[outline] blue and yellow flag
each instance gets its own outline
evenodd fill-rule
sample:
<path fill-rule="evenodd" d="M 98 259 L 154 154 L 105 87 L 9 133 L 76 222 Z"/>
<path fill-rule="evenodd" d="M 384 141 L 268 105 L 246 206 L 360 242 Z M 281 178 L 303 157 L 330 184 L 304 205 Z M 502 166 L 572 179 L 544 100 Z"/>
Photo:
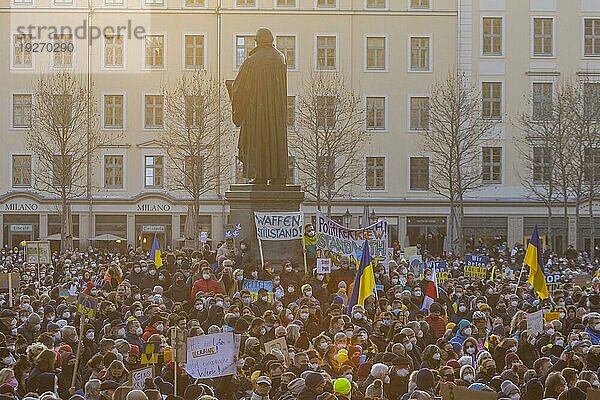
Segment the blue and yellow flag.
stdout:
<path fill-rule="evenodd" d="M 542 269 L 542 250 L 538 232 L 538 226 L 535 225 L 530 241 L 528 245 L 524 260 L 524 264 L 529 266 L 530 269 L 528 281 L 542 300 L 549 298 L 546 282 L 546 278 Z"/>
<path fill-rule="evenodd" d="M 374 272 L 371 264 L 372 260 L 369 249 L 368 240 L 365 240 L 360 263 L 355 280 L 352 293 L 348 305 L 348 313 L 350 313 L 353 306 L 357 304 L 364 306 L 364 300 L 374 293 L 375 285 L 376 287 Z"/>
<path fill-rule="evenodd" d="M 161 256 L 161 252 L 159 246 L 158 240 L 157 238 L 157 234 L 155 233 L 153 240 L 152 246 L 150 252 L 150 258 L 154 263 L 157 268 L 162 266 L 163 264 Z"/>

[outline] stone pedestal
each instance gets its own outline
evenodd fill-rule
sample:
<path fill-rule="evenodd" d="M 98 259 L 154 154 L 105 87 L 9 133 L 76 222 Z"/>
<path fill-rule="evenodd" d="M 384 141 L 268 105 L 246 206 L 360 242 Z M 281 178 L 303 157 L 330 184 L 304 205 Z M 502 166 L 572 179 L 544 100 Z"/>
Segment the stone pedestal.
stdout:
<path fill-rule="evenodd" d="M 228 226 L 234 226 L 239 223 L 242 227 L 240 235 L 236 240 L 236 246 L 240 246 L 238 242 L 243 241 L 250 245 L 249 258 L 258 265 L 260 264 L 259 244 L 256 235 L 256 229 L 254 221 L 254 212 L 298 212 L 304 199 L 304 193 L 298 185 L 277 186 L 248 184 L 230 185 L 230 190 L 224 194 L 230 210 Z M 289 241 L 262 241 L 265 262 L 269 261 L 274 265 L 280 265 L 284 260 L 289 259 L 301 265 L 303 261 L 302 244 L 299 239 Z"/>

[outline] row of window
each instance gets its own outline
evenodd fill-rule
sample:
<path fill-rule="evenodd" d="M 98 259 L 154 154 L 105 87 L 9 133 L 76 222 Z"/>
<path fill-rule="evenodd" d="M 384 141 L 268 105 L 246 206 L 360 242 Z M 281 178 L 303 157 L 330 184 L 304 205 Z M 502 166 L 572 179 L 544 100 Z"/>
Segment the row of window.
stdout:
<path fill-rule="evenodd" d="M 364 0 L 364 7 L 367 9 L 387 9 L 389 0 Z M 409 5 L 410 9 L 419 10 L 427 10 L 431 8 L 430 0 L 410 0 Z M 314 4 L 315 8 L 338 8 L 338 0 L 314 0 Z M 274 0 L 275 7 L 284 8 L 294 8 L 298 7 L 299 0 Z M 246 7 L 253 8 L 257 7 L 257 0 L 234 0 L 234 6 L 244 8 Z M 203 8 L 207 6 L 207 0 L 185 0 L 185 6 Z M 145 6 L 163 6 L 166 4 L 165 0 L 144 0 Z M 104 0 L 105 6 L 125 6 L 125 0 Z M 30 6 L 34 5 L 34 0 L 13 0 L 14 6 Z M 53 0 L 54 6 L 72 6 L 75 2 L 72 0 Z"/>
<path fill-rule="evenodd" d="M 482 176 L 482 182 L 488 184 L 502 184 L 502 172 L 503 166 L 502 147 L 483 147 L 481 160 Z M 103 189 L 124 189 L 124 155 L 103 155 Z M 164 188 L 165 180 L 165 160 L 163 155 L 144 155 L 143 176 L 144 187 L 150 189 L 159 189 Z M 365 189 L 370 190 L 386 190 L 386 156 L 365 156 Z M 415 191 L 425 191 L 430 189 L 430 165 L 429 157 L 416 156 L 409 158 L 409 189 Z M 12 188 L 27 188 L 32 186 L 32 156 L 25 154 L 12 155 Z M 534 182 L 539 183 L 547 182 L 549 177 L 549 153 L 543 148 L 533 148 L 533 174 Z M 70 162 L 66 159 L 61 164 L 59 155 L 54 163 L 54 183 L 59 184 L 66 170 L 68 174 Z M 290 178 L 295 175 L 293 158 L 290 156 Z M 322 174 L 322 182 L 332 182 L 332 175 Z M 323 172 L 332 169 L 335 161 L 323 164 L 331 167 L 323 168 Z"/>
<path fill-rule="evenodd" d="M 531 54 L 535 57 L 555 57 L 555 19 L 552 17 L 534 17 L 532 20 L 532 27 Z M 481 55 L 489 57 L 501 57 L 505 55 L 504 34 L 505 34 L 504 17 L 493 16 L 495 17 L 482 17 L 481 42 Z M 596 18 L 583 18 L 583 55 L 587 57 L 596 57 L 600 56 L 600 19 Z"/>
<path fill-rule="evenodd" d="M 339 66 L 338 36 L 334 34 L 315 35 L 314 50 L 315 70 L 337 70 Z M 388 36 L 366 36 L 365 41 L 364 67 L 366 71 L 386 71 L 388 62 Z M 183 34 L 183 67 L 187 69 L 200 69 L 206 67 L 206 38 L 204 34 Z M 103 42 L 103 68 L 126 69 L 126 39 L 124 34 L 105 34 Z M 165 34 L 147 34 L 144 38 L 144 55 L 143 66 L 147 69 L 166 69 L 166 55 L 167 39 Z M 409 36 L 409 70 L 418 72 L 431 70 L 431 36 Z M 16 32 L 13 36 L 13 51 L 12 64 L 13 68 L 31 69 L 34 65 L 32 46 L 32 34 Z M 52 65 L 56 67 L 73 67 L 75 45 L 72 32 L 53 35 L 54 46 L 67 50 L 54 52 L 52 56 Z M 298 37 L 294 35 L 275 35 L 275 45 L 285 56 L 288 69 L 298 70 Z M 238 69 L 255 46 L 254 35 L 235 35 L 235 56 L 234 67 Z"/>

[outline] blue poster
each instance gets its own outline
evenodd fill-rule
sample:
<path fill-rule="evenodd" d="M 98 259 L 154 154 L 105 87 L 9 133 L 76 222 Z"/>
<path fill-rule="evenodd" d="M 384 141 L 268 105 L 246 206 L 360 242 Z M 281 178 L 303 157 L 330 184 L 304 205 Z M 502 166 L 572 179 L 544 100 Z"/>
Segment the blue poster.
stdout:
<path fill-rule="evenodd" d="M 467 255 L 466 256 L 465 263 L 467 266 L 486 267 L 487 267 L 488 263 L 489 263 L 489 259 L 487 256 Z"/>

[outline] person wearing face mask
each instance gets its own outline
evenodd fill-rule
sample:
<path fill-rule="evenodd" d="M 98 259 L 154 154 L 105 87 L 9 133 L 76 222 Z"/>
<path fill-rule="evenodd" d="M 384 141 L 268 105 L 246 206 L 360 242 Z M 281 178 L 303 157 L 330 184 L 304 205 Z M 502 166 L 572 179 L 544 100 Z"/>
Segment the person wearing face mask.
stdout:
<path fill-rule="evenodd" d="M 438 346 L 434 345 L 428 345 L 424 350 L 422 354 L 422 358 L 423 360 L 420 367 L 423 368 L 428 368 L 434 370 L 439 370 L 441 363 L 441 352 Z"/>
<path fill-rule="evenodd" d="M 456 334 L 449 342 L 453 347 L 456 354 L 460 353 L 463 344 L 467 337 L 470 337 L 472 334 L 472 327 L 471 323 L 467 320 L 463 319 L 459 323 L 456 328 Z"/>
<path fill-rule="evenodd" d="M 96 342 L 96 338 L 94 328 L 92 325 L 88 324 L 84 326 L 84 335 L 82 339 L 83 348 L 81 356 L 81 361 L 84 366 L 94 355 L 98 353 L 99 348 Z"/>
<path fill-rule="evenodd" d="M 315 299 L 313 295 L 313 290 L 310 284 L 303 284 L 301 288 L 301 297 L 298 298 L 295 303 L 298 305 L 306 304 L 310 302 L 310 301 L 314 301 L 320 304 L 317 299 Z"/>
<path fill-rule="evenodd" d="M 127 279 L 131 284 L 132 286 L 136 286 L 140 287 L 142 280 L 145 275 L 143 274 L 141 265 L 138 263 L 134 263 L 131 267 L 130 273 L 128 274 Z"/>
<path fill-rule="evenodd" d="M 184 275 L 180 272 L 176 272 L 173 276 L 173 282 L 170 286 L 164 293 L 165 297 L 169 298 L 175 303 L 181 303 L 189 299 L 189 295 L 190 289 L 185 283 L 185 279 Z"/>
<path fill-rule="evenodd" d="M 25 337 L 25 338 L 29 344 L 33 343 L 35 338 L 40 334 L 41 330 L 41 320 L 40 316 L 36 313 L 31 313 L 26 322 L 22 323 L 17 329 L 17 333 Z"/>
<path fill-rule="evenodd" d="M 138 348 L 142 348 L 145 342 L 142 338 L 143 330 L 139 321 L 134 318 L 130 318 L 127 322 L 125 327 L 126 329 L 126 336 L 125 338 L 130 344 L 138 346 Z"/>
<path fill-rule="evenodd" d="M 586 326 L 585 331 L 589 336 L 590 342 L 591 340 L 592 345 L 600 345 L 600 313 L 595 312 L 591 312 L 584 317 L 583 321 Z"/>
<path fill-rule="evenodd" d="M 313 297 L 318 300 L 320 304 L 327 304 L 329 296 L 328 286 L 325 279 L 325 275 L 316 273 L 316 268 L 313 271 L 313 276 L 309 280 L 308 284 L 310 285 L 312 289 Z"/>
<path fill-rule="evenodd" d="M 273 310 L 273 306 L 270 301 L 268 292 L 265 288 L 261 288 L 258 290 L 256 302 L 255 300 L 252 305 L 255 310 L 255 315 L 262 315 L 269 310 Z"/>
<path fill-rule="evenodd" d="M 475 372 L 474 368 L 470 365 L 462 365 L 460 369 L 460 374 L 459 372 L 460 379 L 456 380 L 455 379 L 455 384 L 462 387 L 467 387 L 472 384 L 475 380 Z"/>
<path fill-rule="evenodd" d="M 155 334 L 162 334 L 165 330 L 165 322 L 163 318 L 159 315 L 155 315 L 151 317 L 142 335 L 142 340 L 147 341 L 149 337 Z"/>
<path fill-rule="evenodd" d="M 193 300 L 198 292 L 208 293 L 212 292 L 216 294 L 223 294 L 222 288 L 219 282 L 213 278 L 210 267 L 203 267 L 201 271 L 201 277 L 194 282 L 192 288 L 191 297 Z"/>
<path fill-rule="evenodd" d="M 285 294 L 280 300 L 286 308 L 290 303 L 295 303 L 299 299 L 301 292 L 297 287 L 295 283 L 291 282 L 291 281 L 285 284 L 283 283 L 283 279 L 286 274 L 282 274 L 282 284 L 285 290 Z M 291 269 L 291 264 L 290 267 Z"/>

